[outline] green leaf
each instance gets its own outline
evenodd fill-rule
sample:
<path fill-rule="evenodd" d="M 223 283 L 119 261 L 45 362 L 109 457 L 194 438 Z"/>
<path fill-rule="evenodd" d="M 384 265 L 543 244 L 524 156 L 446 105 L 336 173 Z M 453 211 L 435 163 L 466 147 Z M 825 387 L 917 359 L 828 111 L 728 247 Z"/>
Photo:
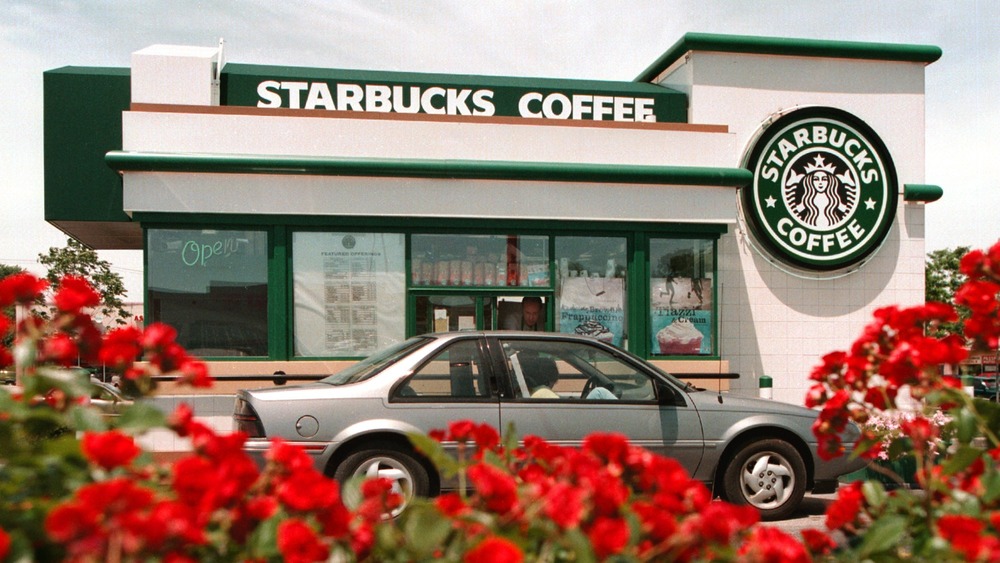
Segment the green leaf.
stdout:
<path fill-rule="evenodd" d="M 942 464 L 942 469 L 946 475 L 953 475 L 967 468 L 983 454 L 983 450 L 969 446 L 965 445 L 959 447 L 957 451 L 947 457 L 945 463 Z"/>
<path fill-rule="evenodd" d="M 166 426 L 166 415 L 160 410 L 150 404 L 139 401 L 127 406 L 114 425 L 119 429 L 135 433 L 139 433 L 158 428 L 162 428 Z"/>
<path fill-rule="evenodd" d="M 403 530 L 407 546 L 415 551 L 414 555 L 418 555 L 422 558 L 429 558 L 437 549 L 441 548 L 452 529 L 452 522 L 432 506 L 421 504 L 415 504 L 407 508 Z"/>
<path fill-rule="evenodd" d="M 456 475 L 459 469 L 458 461 L 447 453 L 444 449 L 441 443 L 425 434 L 419 433 L 409 433 L 407 436 L 416 449 L 430 460 L 438 469 L 443 476 L 450 477 Z"/>
<path fill-rule="evenodd" d="M 566 540 L 568 548 L 572 550 L 575 557 L 573 560 L 578 563 L 596 563 L 596 557 L 589 539 L 578 527 L 565 532 L 564 536 Z"/>
<path fill-rule="evenodd" d="M 891 515 L 882 517 L 874 521 L 864 535 L 864 539 L 859 549 L 859 555 L 865 557 L 886 551 L 897 546 L 902 540 L 908 525 L 908 518 L 897 515 Z"/>
<path fill-rule="evenodd" d="M 49 386 L 58 388 L 73 397 L 89 397 L 94 387 L 90 382 L 90 375 L 88 371 L 82 368 L 64 368 L 56 366 L 50 366 L 44 365 L 38 367 L 34 376 L 45 381 Z"/>
<path fill-rule="evenodd" d="M 882 483 L 872 480 L 870 480 L 863 483 L 862 488 L 862 493 L 866 500 L 869 506 L 876 509 L 882 506 L 886 501 L 888 496 Z"/>
<path fill-rule="evenodd" d="M 957 426 L 957 436 L 961 444 L 969 444 L 978 433 L 978 418 L 967 408 L 963 408 L 958 411 L 956 420 Z"/>
<path fill-rule="evenodd" d="M 987 505 L 993 505 L 1000 497 L 1000 472 L 994 470 L 988 472 L 981 476 L 981 482 L 984 488 L 984 493 L 982 497 L 982 502 Z"/>
<path fill-rule="evenodd" d="M 248 550 L 252 556 L 259 558 L 264 558 L 277 557 L 280 555 L 277 545 L 277 529 L 279 524 L 285 517 L 279 513 L 264 521 L 257 527 L 248 539 L 247 544 Z"/>
<path fill-rule="evenodd" d="M 107 430 L 108 426 L 107 422 L 101 414 L 94 408 L 76 405 L 70 408 L 68 413 L 68 418 L 73 429 L 80 431 L 94 431 L 98 432 Z"/>

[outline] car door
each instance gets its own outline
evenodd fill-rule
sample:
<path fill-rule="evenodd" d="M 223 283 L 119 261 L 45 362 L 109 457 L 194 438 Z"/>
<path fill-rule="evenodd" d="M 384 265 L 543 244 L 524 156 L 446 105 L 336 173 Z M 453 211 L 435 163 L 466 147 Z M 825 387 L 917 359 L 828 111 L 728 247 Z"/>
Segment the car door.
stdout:
<path fill-rule="evenodd" d="M 584 340 L 562 338 L 550 335 L 542 337 L 519 336 L 499 337 L 491 347 L 499 371 L 504 372 L 509 388 L 500 401 L 500 421 L 504 428 L 512 423 L 520 437 L 536 435 L 558 445 L 579 447 L 586 435 L 596 432 L 616 432 L 626 435 L 631 443 L 679 460 L 693 475 L 702 459 L 704 445 L 701 422 L 697 411 L 683 393 L 636 361 L 610 347 Z"/>
<path fill-rule="evenodd" d="M 437 429 L 447 429 L 449 422 L 457 420 L 470 420 L 500 428 L 498 396 L 495 377 L 490 362 L 485 361 L 481 336 L 471 335 L 466 337 L 455 339 L 414 369 L 413 373 L 392 390 L 388 407 L 393 414 L 425 432 Z"/>

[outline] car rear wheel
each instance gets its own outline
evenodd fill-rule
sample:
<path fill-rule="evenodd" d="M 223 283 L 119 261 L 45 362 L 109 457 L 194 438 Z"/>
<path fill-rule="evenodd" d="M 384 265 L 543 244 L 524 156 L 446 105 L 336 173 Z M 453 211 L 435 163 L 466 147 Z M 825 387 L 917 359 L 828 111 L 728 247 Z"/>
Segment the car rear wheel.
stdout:
<path fill-rule="evenodd" d="M 409 504 L 415 496 L 428 496 L 430 492 L 430 480 L 426 469 L 412 454 L 390 446 L 375 446 L 359 450 L 349 455 L 335 470 L 334 477 L 343 485 L 356 477 L 367 478 L 383 477 L 392 482 L 392 491 L 400 495 L 403 499 L 401 506 L 392 511 L 388 516 L 395 517 Z M 345 494 L 345 504 L 354 509 L 361 499 Z"/>
<path fill-rule="evenodd" d="M 799 505 L 804 495 L 807 477 L 804 463 L 800 454 L 792 445 L 782 440 L 769 439 L 753 442 L 743 447 L 730 460 L 723 477 L 723 488 L 725 500 L 735 504 L 748 504 L 758 509 L 763 520 L 774 520 L 788 517 Z"/>

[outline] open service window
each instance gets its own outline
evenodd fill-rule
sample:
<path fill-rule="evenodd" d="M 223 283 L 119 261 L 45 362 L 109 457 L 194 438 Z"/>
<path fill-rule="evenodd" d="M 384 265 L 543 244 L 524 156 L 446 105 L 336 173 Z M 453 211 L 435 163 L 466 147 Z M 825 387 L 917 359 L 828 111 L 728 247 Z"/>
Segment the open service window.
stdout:
<path fill-rule="evenodd" d="M 147 230 L 147 310 L 152 321 L 167 323 L 178 331 L 177 341 L 193 355 L 212 357 L 268 356 L 267 312 L 268 308 L 268 235 L 266 231 L 209 229 L 174 229 L 152 228 Z"/>

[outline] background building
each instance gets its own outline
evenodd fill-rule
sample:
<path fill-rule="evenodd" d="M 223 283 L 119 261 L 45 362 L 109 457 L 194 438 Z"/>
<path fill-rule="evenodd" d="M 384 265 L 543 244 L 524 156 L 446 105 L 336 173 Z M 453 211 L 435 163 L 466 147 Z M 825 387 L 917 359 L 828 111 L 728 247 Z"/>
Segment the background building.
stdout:
<path fill-rule="evenodd" d="M 216 375 L 322 375 L 412 334 L 437 330 L 501 328 L 527 295 L 541 298 L 546 330 L 584 333 L 608 340 L 677 373 L 740 374 L 729 386 L 753 394 L 762 375 L 774 378 L 776 399 L 800 403 L 817 357 L 845 345 L 880 305 L 924 302 L 924 205 L 942 191 L 924 180 L 924 67 L 941 56 L 936 47 L 688 34 L 631 83 L 404 73 L 225 64 L 218 48 L 155 46 L 133 53 L 131 69 L 61 68 L 45 74 L 46 220 L 94 248 L 143 248 L 146 262 L 145 320 L 172 323 L 186 348 L 209 359 Z"/>

